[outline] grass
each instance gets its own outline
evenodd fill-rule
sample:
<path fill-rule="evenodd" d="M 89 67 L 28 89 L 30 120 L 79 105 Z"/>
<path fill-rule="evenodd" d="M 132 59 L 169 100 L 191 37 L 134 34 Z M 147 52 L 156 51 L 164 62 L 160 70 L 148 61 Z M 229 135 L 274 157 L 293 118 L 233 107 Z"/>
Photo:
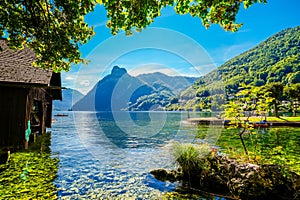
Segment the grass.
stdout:
<path fill-rule="evenodd" d="M 0 165 L 0 199 L 57 199 L 57 190 L 53 182 L 56 178 L 56 174 L 58 165 L 58 158 L 51 158 L 48 145 L 50 142 L 50 132 L 42 136 L 38 137 L 38 141 L 34 144 L 27 150 L 12 153 L 9 162 L 5 164 Z"/>
<path fill-rule="evenodd" d="M 294 117 L 286 117 L 280 116 L 279 118 L 275 117 L 267 117 L 267 121 L 270 122 L 300 122 L 300 116 Z M 249 121 L 254 122 L 259 122 L 265 119 L 263 118 L 265 117 L 258 117 L 254 116 L 249 118 Z M 193 119 L 197 120 L 198 119 L 209 120 L 209 118 L 203 117 L 201 118 L 191 118 L 189 119 Z M 245 120 L 248 118 L 246 117 L 241 117 L 241 120 Z M 230 118 L 226 118 L 227 120 L 231 120 Z M 216 118 L 211 118 L 211 120 L 213 120 Z"/>
<path fill-rule="evenodd" d="M 297 117 L 278 117 L 280 118 L 274 117 L 267 117 L 267 121 L 270 122 L 300 122 L 300 118 L 299 116 Z M 250 121 L 254 122 L 258 122 L 264 119 L 265 118 L 257 117 L 250 117 Z"/>
<path fill-rule="evenodd" d="M 280 118 L 274 117 L 267 117 L 267 121 L 270 122 L 300 122 L 300 117 L 298 116 L 296 117 L 278 117 Z M 250 117 L 249 120 L 251 122 L 259 122 L 265 119 L 263 118 L 265 117 Z M 246 117 L 242 117 L 241 120 L 245 120 L 248 118 Z"/>
<path fill-rule="evenodd" d="M 267 117 L 267 121 L 271 121 L 282 122 L 286 121 L 289 122 L 300 122 L 300 118 L 299 116 L 297 117 L 282 117 L 278 118 L 274 117 Z"/>
<path fill-rule="evenodd" d="M 212 155 L 212 150 L 209 145 L 206 144 L 196 145 L 189 143 L 181 143 L 175 142 L 173 145 L 172 150 L 172 154 L 175 160 L 180 166 L 182 169 L 184 175 L 189 175 L 190 171 L 201 168 L 205 168 L 205 166 L 206 158 Z"/>

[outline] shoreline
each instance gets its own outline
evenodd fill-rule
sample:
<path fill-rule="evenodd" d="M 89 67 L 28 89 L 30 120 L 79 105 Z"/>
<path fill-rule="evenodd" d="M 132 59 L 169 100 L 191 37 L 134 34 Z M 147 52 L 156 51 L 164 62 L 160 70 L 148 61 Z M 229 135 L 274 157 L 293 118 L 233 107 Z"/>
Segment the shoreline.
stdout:
<path fill-rule="evenodd" d="M 215 118 L 217 117 L 206 117 L 208 118 L 203 117 L 201 118 L 189 118 L 182 121 L 185 123 L 195 125 L 229 125 L 230 121 L 230 120 Z M 259 126 L 260 125 L 264 127 L 273 126 L 287 126 L 300 127 L 300 121 L 279 121 L 267 120 L 266 123 L 262 124 L 261 124 L 258 122 L 254 122 L 252 123 Z"/>

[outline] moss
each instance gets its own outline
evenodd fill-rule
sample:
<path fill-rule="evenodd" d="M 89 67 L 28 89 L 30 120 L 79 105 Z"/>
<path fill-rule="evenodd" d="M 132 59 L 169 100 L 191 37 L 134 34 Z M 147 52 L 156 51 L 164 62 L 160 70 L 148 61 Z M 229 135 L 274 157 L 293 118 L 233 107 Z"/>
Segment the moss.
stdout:
<path fill-rule="evenodd" d="M 11 154 L 10 161 L 6 164 L 0 165 L 0 185 L 0 199 L 57 199 L 57 190 L 53 182 L 57 176 L 58 158 L 51 158 L 49 146 L 50 142 L 50 133 L 48 133 L 38 137 L 37 142 L 28 149 L 29 150 L 23 151 L 15 152 Z"/>

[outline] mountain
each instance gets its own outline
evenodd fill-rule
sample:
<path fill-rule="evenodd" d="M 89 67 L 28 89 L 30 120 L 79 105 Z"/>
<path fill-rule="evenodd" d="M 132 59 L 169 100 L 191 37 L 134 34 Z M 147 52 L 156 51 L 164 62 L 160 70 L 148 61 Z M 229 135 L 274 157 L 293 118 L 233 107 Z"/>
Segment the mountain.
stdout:
<path fill-rule="evenodd" d="M 165 74 L 158 72 L 153 73 L 143 74 L 136 76 L 141 80 L 151 86 L 156 90 L 149 95 L 138 98 L 136 102 L 130 105 L 129 110 L 163 110 L 164 108 L 174 96 L 178 95 L 178 94 L 186 89 L 195 82 L 198 78 L 193 77 L 175 76 L 169 76 Z"/>
<path fill-rule="evenodd" d="M 169 76 L 165 74 L 158 72 L 154 72 L 156 73 L 141 74 L 136 77 L 143 81 L 150 85 L 151 85 L 157 89 L 160 89 L 157 87 L 164 86 L 172 91 L 172 93 L 173 93 L 177 95 L 178 94 L 186 89 L 190 86 L 197 80 L 199 79 L 199 77 L 195 77 L 175 76 Z"/>
<path fill-rule="evenodd" d="M 143 74 L 136 77 L 131 76 L 127 73 L 126 69 L 114 66 L 110 74 L 105 77 L 96 84 L 92 90 L 72 107 L 73 110 L 106 111 L 110 111 L 129 110 L 133 111 L 162 110 L 169 102 L 170 98 L 171 98 L 191 85 L 196 78 L 183 77 L 177 76 L 170 76 L 160 73 Z"/>
<path fill-rule="evenodd" d="M 110 74 L 105 77 L 96 84 L 92 90 L 72 107 L 73 110 L 106 111 L 117 111 L 127 109 L 130 104 L 134 103 L 142 96 L 149 95 L 154 92 L 155 89 L 149 85 L 134 77 L 129 75 L 125 69 L 117 66 L 114 66 Z"/>
<path fill-rule="evenodd" d="M 84 95 L 78 91 L 73 89 L 63 89 L 62 92 L 62 101 L 57 100 L 53 101 L 53 109 L 57 111 L 66 111 L 71 109 L 73 104 L 75 103 L 83 97 Z"/>
<path fill-rule="evenodd" d="M 286 29 L 272 36 L 253 48 L 233 58 L 226 62 L 215 70 L 197 80 L 193 85 L 178 95 L 178 104 L 177 102 L 169 104 L 168 109 L 170 110 L 183 109 L 193 109 L 200 110 L 205 109 L 218 110 L 223 103 L 237 92 L 238 88 L 241 83 L 250 84 L 256 86 L 260 86 L 275 82 L 280 82 L 285 85 L 291 83 L 296 83 L 300 82 L 300 26 L 297 27 Z"/>

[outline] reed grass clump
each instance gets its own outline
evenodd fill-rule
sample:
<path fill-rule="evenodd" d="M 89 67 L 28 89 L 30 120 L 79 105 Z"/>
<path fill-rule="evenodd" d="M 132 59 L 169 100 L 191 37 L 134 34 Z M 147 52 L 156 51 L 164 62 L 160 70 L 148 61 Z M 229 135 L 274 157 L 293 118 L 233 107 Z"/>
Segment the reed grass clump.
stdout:
<path fill-rule="evenodd" d="M 175 142 L 173 145 L 172 150 L 172 154 L 175 160 L 179 165 L 182 171 L 184 177 L 189 177 L 190 180 L 190 177 L 191 173 L 198 172 L 202 172 L 208 169 L 209 165 L 208 158 L 212 157 L 212 150 L 209 145 L 204 144 L 198 145 L 200 144 L 182 143 Z"/>

